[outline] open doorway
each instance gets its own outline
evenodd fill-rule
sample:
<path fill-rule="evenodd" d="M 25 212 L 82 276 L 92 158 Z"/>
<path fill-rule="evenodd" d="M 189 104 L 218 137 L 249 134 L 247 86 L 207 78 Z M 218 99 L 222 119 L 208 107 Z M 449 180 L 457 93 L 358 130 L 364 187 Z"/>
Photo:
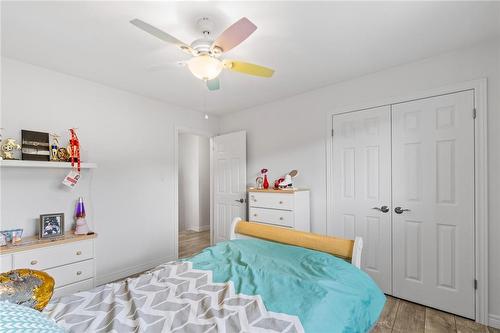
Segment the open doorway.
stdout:
<path fill-rule="evenodd" d="M 210 246 L 210 139 L 206 136 L 184 132 L 179 132 L 178 137 L 178 258 L 184 258 L 189 257 L 199 252 L 206 247 Z"/>

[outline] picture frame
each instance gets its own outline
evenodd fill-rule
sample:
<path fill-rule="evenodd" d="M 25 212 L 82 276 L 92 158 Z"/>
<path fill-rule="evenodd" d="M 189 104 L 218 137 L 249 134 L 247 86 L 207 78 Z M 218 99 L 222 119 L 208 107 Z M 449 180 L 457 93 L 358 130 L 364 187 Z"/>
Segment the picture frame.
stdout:
<path fill-rule="evenodd" d="M 21 130 L 22 140 L 22 160 L 41 161 L 49 161 L 51 153 L 50 152 L 49 133 L 41 132 L 26 130 Z"/>
<path fill-rule="evenodd" d="M 64 213 L 54 213 L 52 214 L 44 214 L 40 215 L 39 226 L 39 239 L 43 239 L 58 238 L 64 236 Z"/>

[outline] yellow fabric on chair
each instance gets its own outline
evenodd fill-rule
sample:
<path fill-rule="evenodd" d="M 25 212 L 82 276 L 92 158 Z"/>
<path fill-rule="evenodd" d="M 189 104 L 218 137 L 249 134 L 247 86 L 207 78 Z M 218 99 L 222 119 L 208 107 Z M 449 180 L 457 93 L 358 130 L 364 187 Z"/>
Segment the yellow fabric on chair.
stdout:
<path fill-rule="evenodd" d="M 328 253 L 347 259 L 352 259 L 353 253 L 354 240 L 351 240 L 298 231 L 291 229 L 251 222 L 241 221 L 236 226 L 235 232 L 240 234 L 281 243 L 307 248 Z"/>
<path fill-rule="evenodd" d="M 43 310 L 50 300 L 52 296 L 54 288 L 54 279 L 48 274 L 41 271 L 26 269 L 19 269 L 0 274 L 0 301 L 8 301 L 12 303 L 23 305 L 33 308 L 40 311 Z"/>

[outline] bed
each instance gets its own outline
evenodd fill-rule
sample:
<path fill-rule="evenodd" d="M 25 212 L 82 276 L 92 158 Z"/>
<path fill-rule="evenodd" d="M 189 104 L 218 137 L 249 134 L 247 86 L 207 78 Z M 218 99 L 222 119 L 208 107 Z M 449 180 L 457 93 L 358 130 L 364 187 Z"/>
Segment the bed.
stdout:
<path fill-rule="evenodd" d="M 361 238 L 355 241 L 330 238 L 276 227 L 258 225 L 235 218 L 231 230 L 231 240 L 207 248 L 193 257 L 165 264 L 139 276 L 53 300 L 44 311 L 62 327 L 71 332 L 291 332 L 367 332 L 376 324 L 385 302 L 385 296 L 369 276 L 359 269 L 362 245 Z"/>

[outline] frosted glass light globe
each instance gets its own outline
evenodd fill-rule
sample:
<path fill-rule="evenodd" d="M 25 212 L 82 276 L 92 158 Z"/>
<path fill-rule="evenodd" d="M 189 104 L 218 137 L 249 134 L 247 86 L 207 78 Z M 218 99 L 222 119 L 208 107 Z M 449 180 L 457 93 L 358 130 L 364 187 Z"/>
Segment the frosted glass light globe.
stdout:
<path fill-rule="evenodd" d="M 200 79 L 205 80 L 210 80 L 215 78 L 219 75 L 223 68 L 223 65 L 221 61 L 213 57 L 206 55 L 202 55 L 200 56 L 191 58 L 188 63 L 188 67 L 192 73 L 194 75 Z"/>

